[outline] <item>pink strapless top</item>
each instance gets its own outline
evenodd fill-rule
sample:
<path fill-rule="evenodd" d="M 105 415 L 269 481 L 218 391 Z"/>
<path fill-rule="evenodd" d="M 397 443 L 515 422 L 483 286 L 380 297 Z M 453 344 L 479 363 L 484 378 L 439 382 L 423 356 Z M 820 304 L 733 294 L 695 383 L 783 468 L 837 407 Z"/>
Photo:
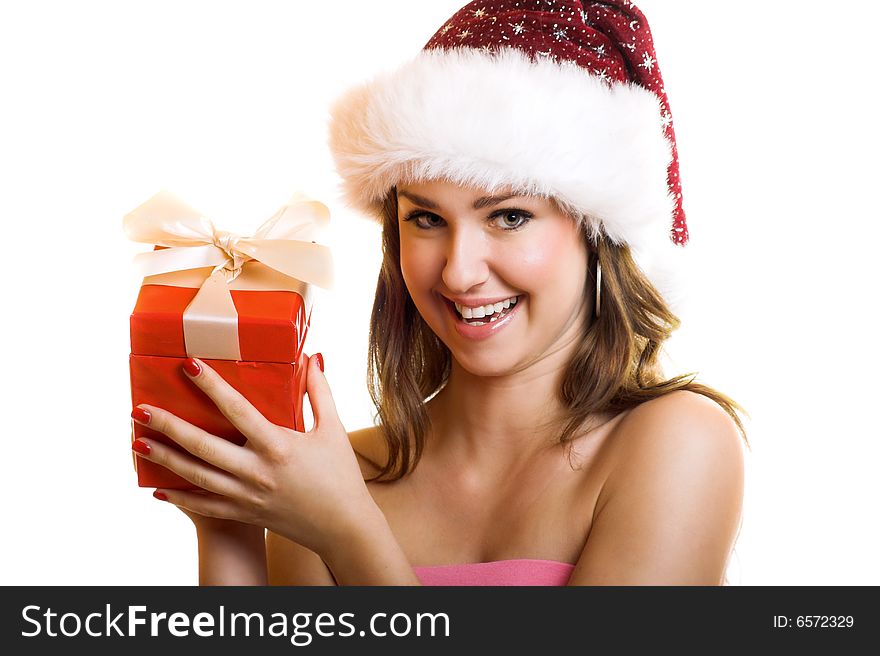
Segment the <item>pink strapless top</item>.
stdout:
<path fill-rule="evenodd" d="M 513 559 L 488 562 L 419 567 L 413 567 L 416 574 L 423 586 L 566 586 L 575 565 L 550 560 L 530 559 Z"/>

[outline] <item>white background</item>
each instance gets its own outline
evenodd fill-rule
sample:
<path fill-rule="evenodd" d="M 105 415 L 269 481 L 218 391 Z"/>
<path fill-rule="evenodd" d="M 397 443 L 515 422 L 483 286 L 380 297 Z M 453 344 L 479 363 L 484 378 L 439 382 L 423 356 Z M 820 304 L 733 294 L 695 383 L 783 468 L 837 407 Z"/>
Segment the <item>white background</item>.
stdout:
<path fill-rule="evenodd" d="M 161 188 L 173 191 L 229 230 L 248 235 L 298 188 L 323 201 L 331 208 L 333 227 L 324 240 L 336 253 L 337 287 L 318 294 L 306 351 L 323 352 L 336 403 L 349 430 L 373 422 L 365 384 L 367 328 L 379 260 L 379 229 L 343 207 L 325 140 L 327 106 L 343 89 L 415 54 L 463 0 L 339 2 L 98 2 L 4 2 L 0 7 L 0 210 L 3 229 L 2 331 L 3 357 L 0 471 L 3 530 L 0 584 L 196 584 L 196 537 L 186 517 L 136 486 L 129 445 L 128 319 L 138 290 L 130 257 L 149 248 L 125 240 L 120 218 Z M 876 50 L 869 39 L 880 17 L 877 2 L 752 3 L 643 0 L 640 4 L 650 20 L 675 120 L 693 256 L 698 265 L 684 324 L 667 348 L 676 373 L 691 372 L 741 402 L 750 413 L 745 517 L 729 573 L 732 585 L 880 584 L 878 498 L 876 266 L 878 145 Z M 499 103 L 528 101 L 528 89 L 513 89 Z"/>

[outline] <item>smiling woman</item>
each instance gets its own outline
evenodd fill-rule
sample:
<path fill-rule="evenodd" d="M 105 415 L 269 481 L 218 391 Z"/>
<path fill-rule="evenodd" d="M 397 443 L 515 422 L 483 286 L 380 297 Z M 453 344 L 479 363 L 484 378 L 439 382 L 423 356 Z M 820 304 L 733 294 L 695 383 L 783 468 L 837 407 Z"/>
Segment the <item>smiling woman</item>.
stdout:
<path fill-rule="evenodd" d="M 469 190 L 454 184 L 435 181 L 400 190 L 400 264 L 402 276 L 420 316 L 444 344 L 458 343 L 457 360 L 473 372 L 486 375 L 511 369 L 507 362 L 516 357 L 517 345 L 572 343 L 588 313 L 582 282 L 586 279 L 587 253 L 573 221 L 547 200 L 510 195 L 486 197 L 477 189 Z M 530 366 L 533 362 L 534 352 L 515 365 L 516 369 Z M 434 206 L 432 213 L 420 208 Z M 503 339 L 494 338 L 506 329 Z M 542 354 L 549 344 L 538 347 Z"/>
<path fill-rule="evenodd" d="M 587 231 L 552 199 L 503 195 L 504 201 L 474 209 L 485 190 L 432 180 L 391 191 L 383 207 L 383 264 L 370 326 L 371 386 L 381 425 L 351 436 L 372 482 L 371 492 L 405 543 L 423 583 L 548 584 L 720 584 L 739 523 L 742 492 L 741 424 L 733 400 L 685 375 L 666 380 L 657 360 L 662 344 L 679 323 L 633 261 L 628 248 L 590 239 Z M 453 303 L 489 310 L 488 301 L 518 298 L 504 318 L 469 331 Z M 606 270 L 600 287 L 595 272 L 600 261 Z M 681 530 L 698 539 L 681 542 Z M 601 311 L 595 312 L 597 295 L 602 294 Z"/>
<path fill-rule="evenodd" d="M 404 416 L 420 415 L 420 402 L 445 386 L 452 368 L 466 361 L 487 376 L 494 370 L 525 370 L 541 358 L 554 357 L 556 369 L 570 371 L 560 385 L 569 407 L 563 414 L 574 413 L 563 432 L 565 440 L 590 420 L 590 414 L 603 407 L 618 411 L 682 388 L 713 398 L 745 434 L 734 402 L 722 394 L 682 376 L 665 381 L 658 360 L 662 344 L 679 325 L 663 299 L 635 265 L 628 246 L 614 246 L 601 237 L 593 244 L 588 232 L 553 199 L 503 194 L 487 204 L 478 189 L 433 180 L 390 193 L 383 207 L 383 263 L 371 325 L 372 391 L 382 417 L 383 396 L 389 404 L 405 393 L 396 382 L 403 371 L 412 377 L 421 397 Z M 409 447 L 423 442 L 413 428 L 400 428 L 408 437 L 395 442 L 385 476 L 410 459 Z M 487 305 L 510 300 L 509 309 L 496 313 L 506 320 L 492 323 L 496 309 Z M 509 325 L 514 326 L 497 341 L 488 339 Z M 395 434 L 390 421 L 382 421 L 386 434 Z M 465 324 L 467 318 L 483 325 L 474 330 Z M 602 282 L 598 276 L 602 263 L 606 271 Z M 523 354 L 520 362 L 510 363 L 517 353 Z M 596 312 L 601 296 L 604 315 Z M 388 380 L 382 380 L 382 371 L 390 372 Z M 411 227 L 412 222 L 430 227 Z"/>
<path fill-rule="evenodd" d="M 571 583 L 721 583 L 738 527 L 742 500 L 744 431 L 735 401 L 686 375 L 666 378 L 659 361 L 663 344 L 680 324 L 675 314 L 687 235 L 672 121 L 646 19 L 630 1 L 612 2 L 471 2 L 445 23 L 415 60 L 348 93 L 334 107 L 330 143 L 350 203 L 383 223 L 383 259 L 371 321 L 369 385 L 380 425 L 355 435 L 355 446 L 373 463 L 371 488 L 414 564 L 429 565 L 507 560 L 564 562 L 572 567 Z M 498 108 L 494 99 L 527 87 L 530 101 Z M 696 537 L 684 545 L 676 535 Z"/>
<path fill-rule="evenodd" d="M 348 434 L 339 420 L 319 358 L 309 369 L 307 387 L 316 426 L 307 434 L 272 425 L 201 362 L 190 363 L 189 375 L 249 440 L 244 447 L 223 443 L 155 407 L 138 418 L 173 438 L 190 456 L 157 444 L 142 446 L 141 454 L 204 486 L 206 492 L 159 491 L 191 516 L 199 533 L 201 580 L 207 583 L 443 585 L 720 585 L 739 526 L 743 492 L 743 428 L 735 402 L 686 374 L 667 379 L 658 360 L 664 343 L 677 327 L 675 276 L 688 238 L 670 113 L 646 20 L 629 0 L 596 2 L 483 0 L 468 4 L 445 24 L 413 62 L 344 94 L 332 109 L 330 144 L 349 202 L 382 224 L 383 257 L 370 323 L 368 384 L 379 424 Z M 529 89 L 529 102 L 500 107 L 496 101 L 515 88 Z"/>

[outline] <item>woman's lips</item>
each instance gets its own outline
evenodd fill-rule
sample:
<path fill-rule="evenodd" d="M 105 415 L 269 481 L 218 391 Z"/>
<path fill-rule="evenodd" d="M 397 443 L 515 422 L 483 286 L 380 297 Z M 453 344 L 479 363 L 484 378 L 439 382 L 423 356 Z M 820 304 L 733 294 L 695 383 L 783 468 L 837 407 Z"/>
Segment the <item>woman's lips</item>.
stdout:
<path fill-rule="evenodd" d="M 527 295 L 518 295 L 516 304 L 510 306 L 507 312 L 494 322 L 488 320 L 481 325 L 468 324 L 457 311 L 453 303 L 444 297 L 441 298 L 446 305 L 453 321 L 455 330 L 463 337 L 470 340 L 481 340 L 489 338 L 510 324 L 519 311 L 520 307 L 524 301 Z"/>

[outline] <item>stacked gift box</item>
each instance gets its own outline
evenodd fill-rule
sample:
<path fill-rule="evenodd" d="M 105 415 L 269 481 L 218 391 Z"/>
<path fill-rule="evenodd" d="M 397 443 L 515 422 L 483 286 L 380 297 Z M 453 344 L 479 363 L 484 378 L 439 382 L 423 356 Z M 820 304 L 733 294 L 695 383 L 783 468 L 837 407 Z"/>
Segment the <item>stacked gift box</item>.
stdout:
<path fill-rule="evenodd" d="M 130 375 L 133 407 L 142 404 L 157 406 L 211 433 L 241 445 L 247 441 L 220 412 L 212 401 L 183 373 L 182 364 L 190 356 L 204 360 L 273 423 L 304 431 L 303 405 L 307 359 L 303 350 L 312 310 L 312 283 L 329 288 L 333 272 L 329 251 L 313 240 L 330 217 L 324 205 L 298 195 L 260 228 L 253 237 L 244 239 L 216 230 L 207 218 L 163 191 L 125 217 L 125 228 L 131 239 L 154 244 L 154 251 L 137 256 L 145 275 L 130 321 L 131 335 Z M 139 486 L 188 489 L 197 487 L 166 469 L 145 459 L 135 458 Z M 143 437 L 174 445 L 167 436 L 134 422 L 132 440 Z"/>

